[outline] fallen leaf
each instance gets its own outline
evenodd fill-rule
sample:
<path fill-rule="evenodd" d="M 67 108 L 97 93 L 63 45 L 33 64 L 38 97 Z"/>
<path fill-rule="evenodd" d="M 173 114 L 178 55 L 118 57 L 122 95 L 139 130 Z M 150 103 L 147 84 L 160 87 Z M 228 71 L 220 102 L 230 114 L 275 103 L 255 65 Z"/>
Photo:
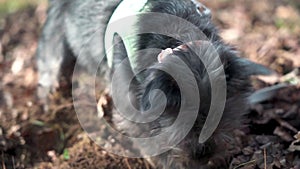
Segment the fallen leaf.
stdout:
<path fill-rule="evenodd" d="M 296 140 L 293 141 L 289 147 L 288 150 L 292 152 L 296 151 L 300 151 L 300 130 L 294 137 Z"/>

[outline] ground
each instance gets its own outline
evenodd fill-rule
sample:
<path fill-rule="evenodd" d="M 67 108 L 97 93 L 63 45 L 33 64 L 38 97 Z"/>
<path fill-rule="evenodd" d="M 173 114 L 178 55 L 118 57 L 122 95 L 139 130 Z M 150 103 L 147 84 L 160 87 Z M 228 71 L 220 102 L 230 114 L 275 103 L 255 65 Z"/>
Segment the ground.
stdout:
<path fill-rule="evenodd" d="M 152 168 L 150 163 L 143 159 L 135 159 L 125 158 L 110 154 L 90 140 L 83 131 L 79 123 L 72 104 L 72 98 L 60 90 L 52 95 L 49 111 L 45 113 L 36 96 L 37 80 L 37 72 L 35 58 L 35 52 L 37 45 L 37 41 L 42 25 L 45 21 L 47 5 L 42 1 L 41 3 L 32 3 L 28 6 L 23 4 L 5 11 L 0 7 L 0 22 L 0 165 L 3 169 L 16 168 L 96 168 L 117 169 L 121 168 L 136 169 Z M 212 9 L 214 22 L 220 27 L 222 37 L 229 43 L 235 46 L 240 52 L 242 56 L 266 66 L 277 72 L 279 76 L 270 78 L 263 77 L 253 78 L 253 84 L 257 90 L 262 88 L 280 83 L 287 82 L 289 86 L 277 92 L 275 96 L 269 100 L 252 106 L 249 116 L 249 125 L 242 130 L 234 131 L 238 145 L 232 149 L 233 157 L 229 159 L 230 168 L 236 169 L 241 168 L 246 169 L 285 168 L 300 169 L 300 83 L 299 79 L 300 63 L 300 2 L 289 0 L 264 0 L 260 1 L 246 0 L 227 0 L 215 1 L 204 1 L 207 6 Z M 120 143 L 110 143 L 115 147 L 122 147 Z M 0 5 L 6 3 L 10 1 L 0 0 Z"/>

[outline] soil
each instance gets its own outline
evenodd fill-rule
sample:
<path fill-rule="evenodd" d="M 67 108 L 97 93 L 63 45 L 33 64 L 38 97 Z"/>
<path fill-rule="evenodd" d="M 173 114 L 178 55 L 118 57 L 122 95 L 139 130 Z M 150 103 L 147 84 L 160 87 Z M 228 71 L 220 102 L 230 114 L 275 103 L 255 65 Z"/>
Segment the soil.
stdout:
<path fill-rule="evenodd" d="M 37 72 L 35 60 L 35 53 L 38 37 L 46 17 L 47 5 L 41 4 L 8 15 L 0 21 L 0 165 L 3 169 L 18 168 L 76 168 L 121 169 L 125 168 L 132 169 L 150 169 L 154 165 L 145 159 L 121 157 L 110 153 L 93 142 L 82 129 L 74 109 L 72 97 L 62 88 L 52 94 L 49 104 L 49 109 L 45 112 L 36 96 L 37 84 Z M 241 52 L 241 56 L 266 66 L 277 72 L 277 77 L 256 77 L 252 79 L 256 90 L 285 82 L 291 84 L 277 92 L 275 96 L 266 101 L 253 105 L 249 114 L 249 125 L 242 130 L 233 131 L 238 145 L 232 150 L 234 155 L 229 160 L 230 168 L 239 169 L 274 169 L 281 168 L 300 169 L 300 74 L 300 2 L 288 0 L 265 0 L 261 1 L 245 0 L 227 0 L 215 1 L 204 1 L 207 6 L 212 9 L 214 22 L 220 27 L 221 34 L 225 41 L 233 45 Z M 126 151 L 122 143 L 118 143 L 111 139 L 109 145 L 121 151 Z M 98 98 L 103 95 L 101 91 Z"/>

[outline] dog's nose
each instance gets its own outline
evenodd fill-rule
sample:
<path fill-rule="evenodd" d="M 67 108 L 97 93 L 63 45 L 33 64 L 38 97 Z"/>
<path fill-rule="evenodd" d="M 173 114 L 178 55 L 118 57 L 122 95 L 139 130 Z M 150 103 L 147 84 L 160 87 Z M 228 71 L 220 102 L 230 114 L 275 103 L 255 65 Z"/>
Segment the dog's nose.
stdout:
<path fill-rule="evenodd" d="M 168 55 L 173 53 L 173 49 L 169 48 L 166 49 L 161 51 L 162 52 L 158 55 L 158 59 L 157 57 L 159 63 L 162 63 L 162 60 Z"/>

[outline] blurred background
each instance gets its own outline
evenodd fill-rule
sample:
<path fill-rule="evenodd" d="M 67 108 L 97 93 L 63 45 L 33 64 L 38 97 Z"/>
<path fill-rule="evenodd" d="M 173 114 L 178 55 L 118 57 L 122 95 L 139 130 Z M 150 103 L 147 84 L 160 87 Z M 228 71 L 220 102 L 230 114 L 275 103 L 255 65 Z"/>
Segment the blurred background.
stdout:
<path fill-rule="evenodd" d="M 108 153 L 88 139 L 80 127 L 72 105 L 72 97 L 64 95 L 63 91 L 58 91 L 51 96 L 51 102 L 48 113 L 43 112 L 36 95 L 37 79 L 37 73 L 35 59 L 35 52 L 39 35 L 46 18 L 47 0 L 0 0 L 0 168 L 6 169 L 13 168 L 101 168 L 111 169 L 126 168 L 130 169 L 139 168 L 149 168 L 153 166 L 144 159 L 131 159 L 119 157 Z M 300 82 L 299 78 L 300 64 L 300 0 L 262 0 L 258 1 L 248 0 L 204 0 L 203 3 L 212 10 L 213 20 L 220 29 L 220 33 L 224 40 L 237 48 L 241 56 L 266 66 L 277 72 L 278 76 L 253 78 L 253 84 L 257 90 L 266 87 L 284 83 L 291 85 L 277 92 L 274 98 L 259 104 L 252 106 L 249 116 L 249 127 L 242 130 L 234 131 L 237 144 L 231 150 L 234 156 L 226 160 L 231 168 L 257 168 L 261 169 L 268 168 L 287 168 L 300 169 Z M 112 140 L 106 144 L 122 150 L 122 144 Z"/>

